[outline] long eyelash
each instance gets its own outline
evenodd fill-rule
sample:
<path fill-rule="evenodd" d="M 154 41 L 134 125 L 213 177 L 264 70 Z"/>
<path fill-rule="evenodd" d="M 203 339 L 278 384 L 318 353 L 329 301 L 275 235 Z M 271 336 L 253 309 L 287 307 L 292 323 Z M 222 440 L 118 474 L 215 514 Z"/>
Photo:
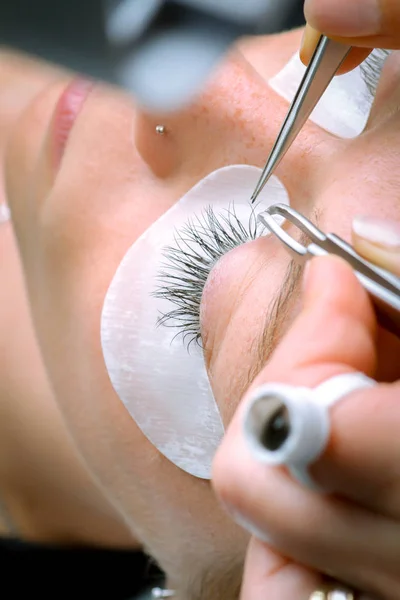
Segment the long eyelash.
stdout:
<path fill-rule="evenodd" d="M 262 235 L 265 229 L 263 225 L 258 222 L 256 213 L 253 208 L 246 225 L 241 222 L 236 213 L 235 208 L 232 204 L 228 209 L 217 215 L 211 206 L 207 207 L 201 215 L 192 219 L 181 229 L 175 233 L 174 244 L 165 248 L 163 253 L 165 260 L 161 266 L 158 278 L 158 286 L 154 293 L 155 297 L 169 300 L 175 307 L 171 311 L 161 314 L 157 321 L 157 325 L 177 328 L 178 332 L 175 337 L 181 335 L 189 350 L 193 342 L 200 344 L 201 339 L 200 326 L 200 307 L 202 295 L 208 276 L 216 263 L 223 255 L 240 245 L 253 240 Z"/>
<path fill-rule="evenodd" d="M 360 66 L 362 76 L 366 84 L 368 91 L 372 98 L 374 98 L 376 93 L 382 70 L 385 62 L 391 51 L 383 49 L 375 49 Z"/>

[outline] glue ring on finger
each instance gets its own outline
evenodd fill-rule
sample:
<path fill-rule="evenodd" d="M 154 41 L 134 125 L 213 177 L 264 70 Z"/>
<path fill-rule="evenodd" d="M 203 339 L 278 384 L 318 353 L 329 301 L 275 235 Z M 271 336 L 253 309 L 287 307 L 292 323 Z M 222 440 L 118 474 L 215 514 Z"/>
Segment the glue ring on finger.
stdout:
<path fill-rule="evenodd" d="M 256 389 L 246 408 L 243 425 L 244 436 L 254 457 L 262 463 L 275 466 L 286 466 L 294 477 L 303 485 L 312 489 L 319 489 L 308 471 L 308 467 L 322 455 L 328 443 L 330 435 L 330 407 L 355 391 L 372 387 L 377 383 L 362 373 L 356 372 L 332 377 L 315 388 L 310 388 L 274 383 L 263 385 Z"/>

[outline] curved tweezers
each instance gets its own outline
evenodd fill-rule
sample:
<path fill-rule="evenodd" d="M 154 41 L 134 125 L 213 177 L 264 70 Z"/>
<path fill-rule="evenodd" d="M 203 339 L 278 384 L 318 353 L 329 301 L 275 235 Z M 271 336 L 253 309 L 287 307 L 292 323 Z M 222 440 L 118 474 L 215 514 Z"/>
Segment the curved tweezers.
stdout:
<path fill-rule="evenodd" d="M 400 279 L 387 271 L 376 266 L 359 255 L 352 246 L 335 234 L 331 233 L 325 234 L 305 217 L 291 207 L 284 204 L 277 204 L 270 207 L 258 216 L 259 221 L 271 231 L 286 247 L 297 260 L 303 262 L 315 256 L 331 254 L 337 255 L 350 264 L 360 282 L 370 295 L 375 307 L 379 319 L 382 325 L 400 337 Z M 276 222 L 274 215 L 281 216 L 305 234 L 310 240 L 309 245 L 304 245 L 295 239 Z"/>

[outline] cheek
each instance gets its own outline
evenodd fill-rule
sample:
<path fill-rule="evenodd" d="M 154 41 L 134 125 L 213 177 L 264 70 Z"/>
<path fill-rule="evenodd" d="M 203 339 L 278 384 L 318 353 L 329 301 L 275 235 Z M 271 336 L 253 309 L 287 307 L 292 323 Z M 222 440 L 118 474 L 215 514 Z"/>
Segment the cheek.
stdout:
<path fill-rule="evenodd" d="M 128 101 L 116 100 L 114 93 L 109 96 L 103 91 L 89 100 L 71 135 L 63 162 L 55 183 L 49 193 L 40 199 L 39 218 L 41 235 L 48 259 L 52 262 L 55 279 L 69 279 L 69 290 L 76 288 L 76 293 L 92 298 L 92 287 L 104 294 L 117 266 L 133 240 L 137 238 L 157 219 L 173 205 L 185 184 L 167 185 L 164 181 L 156 180 L 134 147 L 132 107 Z M 97 124 L 108 121 L 111 110 L 118 111 L 118 118 L 112 126 L 102 129 Z"/>
<path fill-rule="evenodd" d="M 137 513 L 152 521 L 152 513 L 160 512 L 153 498 L 156 478 L 161 488 L 171 481 L 176 469 L 164 465 L 157 450 L 144 438 L 113 391 L 104 364 L 100 343 L 100 314 L 106 290 L 122 257 L 133 240 L 173 203 L 176 192 L 154 184 L 149 198 L 149 173 L 120 127 L 110 128 L 110 135 L 105 137 L 96 124 L 97 118 L 101 123 L 103 110 L 110 114 L 110 105 L 104 102 L 99 112 L 91 111 L 77 124 L 54 187 L 31 208 L 36 210 L 35 227 L 28 221 L 35 237 L 31 250 L 30 288 L 35 315 L 41 335 L 40 341 L 65 418 L 81 448 L 90 469 L 94 470 L 107 490 L 130 515 Z M 162 517 L 153 519 L 155 530 L 162 525 Z M 131 123 L 131 115 L 127 110 L 123 123 Z"/>

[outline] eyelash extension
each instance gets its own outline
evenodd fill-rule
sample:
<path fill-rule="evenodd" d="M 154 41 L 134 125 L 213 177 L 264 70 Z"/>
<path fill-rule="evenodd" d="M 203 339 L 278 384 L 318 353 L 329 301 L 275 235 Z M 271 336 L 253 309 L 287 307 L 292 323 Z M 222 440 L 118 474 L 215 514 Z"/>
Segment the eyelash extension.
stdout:
<path fill-rule="evenodd" d="M 175 233 L 174 244 L 165 248 L 163 254 L 165 260 L 162 264 L 157 278 L 158 286 L 153 295 L 157 298 L 167 299 L 176 306 L 170 311 L 162 314 L 157 320 L 157 325 L 177 328 L 178 332 L 174 338 L 181 335 L 188 350 L 193 342 L 201 346 L 200 319 L 200 307 L 203 291 L 208 277 L 213 267 L 223 255 L 240 245 L 256 239 L 265 231 L 265 227 L 257 221 L 257 216 L 253 207 L 246 226 L 240 221 L 235 211 L 235 207 L 232 205 L 221 214 L 216 214 L 212 206 L 207 207 L 201 215 L 188 221 L 186 225 Z"/>
<path fill-rule="evenodd" d="M 364 80 L 370 95 L 373 99 L 375 97 L 381 74 L 385 62 L 391 51 L 383 49 L 375 49 L 360 66 L 362 76 Z"/>

